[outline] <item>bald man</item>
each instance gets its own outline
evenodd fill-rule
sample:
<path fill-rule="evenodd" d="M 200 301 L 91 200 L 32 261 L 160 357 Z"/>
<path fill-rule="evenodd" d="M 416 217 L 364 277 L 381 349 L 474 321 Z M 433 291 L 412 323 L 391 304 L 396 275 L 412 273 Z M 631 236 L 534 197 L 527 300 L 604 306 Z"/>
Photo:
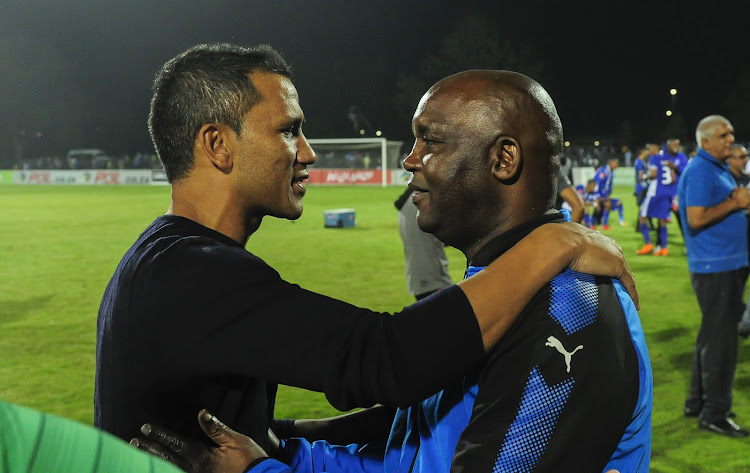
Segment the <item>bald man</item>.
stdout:
<path fill-rule="evenodd" d="M 236 464 L 252 465 L 251 472 L 309 471 L 418 472 L 599 472 L 615 468 L 623 472 L 649 471 L 652 377 L 647 348 L 635 306 L 619 282 L 568 270 L 551 280 L 538 292 L 481 366 L 445 385 L 441 391 L 418 404 L 397 410 L 388 439 L 363 445 L 336 446 L 324 441 L 286 439 L 278 456 L 287 466 L 255 450 Z M 403 165 L 413 176 L 410 183 L 419 227 L 463 252 L 468 260 L 467 279 L 471 279 L 530 232 L 544 224 L 565 221 L 554 205 L 556 195 L 555 180 L 563 145 L 562 127 L 552 99 L 536 81 L 511 71 L 471 70 L 448 77 L 435 84 L 422 98 L 413 117 L 414 146 Z M 201 419 L 205 432 L 219 432 L 213 439 L 222 444 L 227 431 L 215 428 L 216 422 L 208 416 Z M 210 454 L 221 462 L 236 445 Z"/>

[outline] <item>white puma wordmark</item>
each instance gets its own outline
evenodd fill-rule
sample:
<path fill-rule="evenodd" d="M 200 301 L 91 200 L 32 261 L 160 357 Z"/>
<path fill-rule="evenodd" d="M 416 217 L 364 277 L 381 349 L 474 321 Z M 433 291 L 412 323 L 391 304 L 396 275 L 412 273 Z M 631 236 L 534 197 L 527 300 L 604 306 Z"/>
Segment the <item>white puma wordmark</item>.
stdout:
<path fill-rule="evenodd" d="M 583 345 L 577 346 L 572 352 L 568 352 L 557 338 L 553 336 L 549 336 L 544 346 L 553 347 L 564 356 L 568 374 L 570 372 L 571 366 L 571 361 L 572 355 L 578 351 L 578 350 L 583 349 Z"/>

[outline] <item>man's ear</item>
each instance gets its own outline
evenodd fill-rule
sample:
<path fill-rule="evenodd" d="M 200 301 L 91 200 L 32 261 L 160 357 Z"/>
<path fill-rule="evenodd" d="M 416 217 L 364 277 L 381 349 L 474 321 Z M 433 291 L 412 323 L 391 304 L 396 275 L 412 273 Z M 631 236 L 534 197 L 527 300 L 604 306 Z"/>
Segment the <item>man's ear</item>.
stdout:
<path fill-rule="evenodd" d="M 201 154 L 207 158 L 207 160 L 224 173 L 230 172 L 233 166 L 233 146 L 237 139 L 230 128 L 224 125 L 211 123 L 206 123 L 200 129 L 196 141 L 197 152 L 196 157 Z"/>
<path fill-rule="evenodd" d="M 489 152 L 490 161 L 493 175 L 500 181 L 505 182 L 517 179 L 520 174 L 522 166 L 522 158 L 520 146 L 516 139 L 506 136 L 499 136 L 496 140 Z"/>

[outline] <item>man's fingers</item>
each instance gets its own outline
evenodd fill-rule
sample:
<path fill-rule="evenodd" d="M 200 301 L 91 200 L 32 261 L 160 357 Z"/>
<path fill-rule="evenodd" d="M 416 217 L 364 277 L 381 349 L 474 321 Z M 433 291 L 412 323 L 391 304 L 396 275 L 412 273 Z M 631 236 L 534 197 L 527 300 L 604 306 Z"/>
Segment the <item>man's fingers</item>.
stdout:
<path fill-rule="evenodd" d="M 621 270 L 616 276 L 628 293 L 633 301 L 636 310 L 640 310 L 639 297 L 636 286 L 634 275 L 631 269 L 624 258 L 624 254 L 621 247 L 614 240 L 609 237 L 605 237 L 610 239 L 622 259 L 621 264 Z"/>
<path fill-rule="evenodd" d="M 578 246 L 578 254 L 571 264 L 571 269 L 578 271 L 597 275 L 614 277 L 620 281 L 629 294 L 637 310 L 640 310 L 639 298 L 632 271 L 625 259 L 622 249 L 615 240 L 596 231 L 588 229 L 580 225 L 564 224 L 575 233 L 579 234 L 587 244 Z"/>
<path fill-rule="evenodd" d="M 187 448 L 187 443 L 183 438 L 171 430 L 161 426 L 152 424 L 144 424 L 141 428 L 141 432 L 148 438 L 157 442 L 171 451 L 179 455 L 183 454 Z"/>
<path fill-rule="evenodd" d="M 135 447 L 159 458 L 174 464 L 183 470 L 189 472 L 193 471 L 192 470 L 190 463 L 184 459 L 174 454 L 172 451 L 155 441 L 139 438 L 132 438 L 129 444 Z"/>
<path fill-rule="evenodd" d="M 147 452 L 164 460 L 172 462 L 175 457 L 171 451 L 156 442 L 146 439 L 138 438 L 134 438 L 130 440 L 130 445 Z"/>
<path fill-rule="evenodd" d="M 209 438 L 215 442 L 220 447 L 226 447 L 231 440 L 230 435 L 226 435 L 230 432 L 235 432 L 226 425 L 226 424 L 218 419 L 212 414 L 205 409 L 202 409 L 198 414 L 198 423 Z"/>
<path fill-rule="evenodd" d="M 230 428 L 203 408 L 197 417 L 202 430 L 219 446 L 210 452 L 207 458 L 211 458 L 212 466 L 211 471 L 234 471 L 238 468 L 244 468 L 252 462 L 260 458 L 269 456 L 253 439 L 235 431 Z M 217 469 L 217 464 L 223 467 Z"/>
<path fill-rule="evenodd" d="M 270 444 L 273 448 L 274 450 L 278 450 L 280 447 L 280 441 L 276 434 L 275 433 L 270 427 L 268 430 L 268 435 Z"/>
<path fill-rule="evenodd" d="M 619 275 L 617 275 L 617 279 L 621 282 L 623 286 L 629 294 L 635 306 L 636 310 L 640 310 L 639 297 L 636 286 L 634 275 L 632 271 L 624 257 L 624 254 L 620 245 L 613 239 L 606 237 L 610 239 L 612 243 L 616 248 L 619 255 L 622 259 L 622 269 Z"/>

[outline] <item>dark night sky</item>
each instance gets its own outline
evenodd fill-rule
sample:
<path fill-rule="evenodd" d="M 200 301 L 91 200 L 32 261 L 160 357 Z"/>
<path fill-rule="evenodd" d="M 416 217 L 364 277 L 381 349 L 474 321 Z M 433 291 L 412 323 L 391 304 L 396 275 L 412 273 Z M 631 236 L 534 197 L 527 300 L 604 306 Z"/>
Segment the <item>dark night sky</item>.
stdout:
<path fill-rule="evenodd" d="M 100 147 L 115 154 L 152 150 L 146 127 L 151 82 L 156 71 L 168 59 L 192 45 L 203 42 L 227 41 L 250 45 L 267 42 L 282 52 L 291 65 L 307 118 L 306 133 L 311 138 L 353 136 L 346 109 L 357 104 L 372 124 L 393 139 L 410 140 L 409 124 L 394 113 L 393 96 L 398 74 L 417 71 L 423 56 L 435 49 L 465 13 L 480 11 L 485 17 L 496 18 L 501 37 L 528 43 L 544 61 L 544 84 L 557 104 L 568 139 L 613 134 L 625 118 L 640 127 L 663 128 L 670 87 L 678 88 L 678 107 L 683 110 L 689 130 L 704 115 L 720 112 L 726 89 L 736 75 L 738 57 L 746 57 L 741 42 L 697 39 L 690 31 L 688 19 L 682 18 L 682 30 L 667 35 L 657 29 L 649 34 L 635 33 L 625 20 L 615 22 L 611 13 L 561 21 L 561 14 L 580 14 L 535 8 L 538 2 L 466 1 L 420 2 L 410 0 L 398 2 L 320 0 L 254 1 L 142 1 L 78 0 L 69 2 L 1 0 L 0 7 L 0 129 L 0 156 L 15 153 L 14 140 L 19 140 L 26 153 L 63 154 L 70 147 Z M 611 25 L 602 34 L 580 26 L 588 21 Z"/>

